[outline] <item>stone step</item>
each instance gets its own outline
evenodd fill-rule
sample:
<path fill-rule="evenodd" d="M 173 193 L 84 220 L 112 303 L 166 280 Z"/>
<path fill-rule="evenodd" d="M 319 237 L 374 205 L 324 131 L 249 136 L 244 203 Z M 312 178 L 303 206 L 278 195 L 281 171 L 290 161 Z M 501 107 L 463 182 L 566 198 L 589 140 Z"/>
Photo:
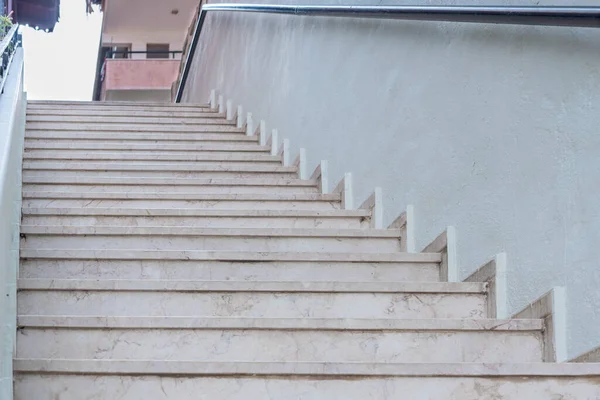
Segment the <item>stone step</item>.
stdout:
<path fill-rule="evenodd" d="M 37 149 L 55 151 L 68 151 L 85 150 L 93 152 L 98 151 L 110 151 L 119 152 L 123 154 L 145 152 L 162 154 L 167 155 L 171 152 L 185 152 L 189 154 L 220 152 L 242 152 L 246 153 L 269 152 L 271 147 L 265 146 L 259 146 L 258 143 L 224 143 L 220 142 L 194 143 L 193 145 L 177 143 L 178 144 L 144 142 L 136 143 L 105 143 L 101 141 L 66 141 L 44 140 L 29 140 L 25 139 L 25 152 Z"/>
<path fill-rule="evenodd" d="M 83 125 L 92 123 L 102 126 L 111 126 L 115 124 L 126 125 L 130 127 L 144 128 L 148 124 L 156 125 L 179 126 L 214 125 L 218 125 L 235 126 L 237 121 L 226 119 L 224 114 L 212 113 L 204 118 L 161 117 L 151 116 L 138 117 L 137 115 L 119 116 L 110 116 L 94 115 L 78 116 L 44 115 L 32 115 L 28 113 L 27 118 L 27 127 L 42 127 L 42 129 L 62 129 L 73 130 Z M 71 128 L 71 124 L 76 125 Z"/>
<path fill-rule="evenodd" d="M 348 229 L 369 228 L 371 214 L 366 210 L 299 211 L 269 210 L 202 210 L 168 209 L 159 210 L 145 209 L 109 209 L 75 208 L 60 209 L 54 208 L 33 209 L 23 208 L 22 225 L 94 226 L 98 225 L 111 226 L 171 226 L 215 228 L 256 228 L 260 227 L 281 228 L 329 228 Z"/>
<path fill-rule="evenodd" d="M 377 319 L 486 318 L 486 285 L 481 283 L 415 282 L 283 282 L 217 281 L 123 280 L 99 280 L 19 279 L 18 315 L 63 315 L 86 316 L 94 315 L 125 316 L 236 317 L 271 318 L 373 318 Z"/>
<path fill-rule="evenodd" d="M 109 110 L 138 112 L 136 111 L 176 111 L 199 112 L 217 112 L 217 109 L 211 109 L 208 104 L 196 104 L 192 105 L 188 104 L 162 103 L 122 102 L 53 102 L 41 103 L 28 102 L 27 107 L 27 111 L 34 110 L 48 110 L 53 111 L 71 109 L 90 111 L 105 111 Z"/>
<path fill-rule="evenodd" d="M 542 362 L 543 333 L 543 320 L 460 320 L 424 319 L 420 320 L 334 319 L 205 318 L 89 317 L 58 316 L 54 317 L 18 316 L 19 334 L 16 357 L 23 359 L 93 359 L 193 361 L 214 362 L 399 362 Z"/>
<path fill-rule="evenodd" d="M 293 399 L 312 400 L 329 399 L 362 400 L 398 399 L 465 400 L 485 399 L 520 400 L 575 399 L 579 400 L 600 398 L 600 364 L 500 363 L 448 363 L 444 364 L 406 363 L 232 363 L 164 361 L 16 359 L 15 400 L 66 400 L 99 399 L 157 400 L 172 399 L 182 400 L 215 399 L 241 400 L 254 399 Z"/>
<path fill-rule="evenodd" d="M 177 179 L 155 178 L 129 178 L 125 177 L 117 178 L 90 177 L 82 178 L 74 177 L 56 178 L 41 176 L 29 176 L 23 179 L 23 184 L 54 185 L 72 185 L 87 184 L 91 185 L 130 186 L 162 186 L 166 185 L 173 186 L 181 186 L 185 187 L 204 186 L 210 187 L 215 186 L 227 186 L 274 187 L 312 187 L 317 185 L 317 181 L 313 180 L 287 179 L 254 179 L 250 178 L 244 179 Z"/>
<path fill-rule="evenodd" d="M 56 250 L 56 256 L 61 258 L 43 259 L 22 259 L 19 272 L 21 279 L 69 279 L 76 276 L 80 279 L 102 279 L 177 280 L 258 281 L 273 280 L 289 282 L 300 281 L 385 282 L 389 281 L 408 282 L 436 282 L 440 280 L 439 263 L 415 261 L 393 262 L 350 262 L 328 261 L 251 261 L 189 260 L 117 260 L 103 259 L 89 260 L 71 259 L 73 251 L 64 252 Z M 122 251 L 114 251 L 117 255 Z"/>
<path fill-rule="evenodd" d="M 341 198 L 339 194 L 215 194 L 191 194 L 179 193 L 171 194 L 149 193 L 67 193 L 45 192 L 32 192 L 24 191 L 23 196 L 23 208 L 42 208 L 50 206 L 58 208 L 95 208 L 162 209 L 166 208 L 189 209 L 244 210 L 250 209 L 265 210 L 333 210 L 341 208 Z"/>
<path fill-rule="evenodd" d="M 346 251 L 369 252 L 388 252 L 401 251 L 399 230 L 344 229 L 328 229 L 238 228 L 205 228 L 172 226 L 164 227 L 81 226 L 35 226 L 21 225 L 21 249 L 28 249 L 112 249 L 185 250 L 189 249 L 255 251 L 341 252 Z"/>
<path fill-rule="evenodd" d="M 118 152 L 63 150 L 26 150 L 24 153 L 24 160 L 31 160 L 42 161 L 55 160 L 82 161 L 101 160 L 113 162 L 134 161 L 172 161 L 195 162 L 202 162 L 213 161 L 222 163 L 231 162 L 271 162 L 282 163 L 282 156 L 274 156 L 267 153 L 237 152 L 208 152 L 198 153 L 186 152 L 173 153 L 153 152 L 149 151 L 143 152 L 136 152 L 126 151 Z"/>
<path fill-rule="evenodd" d="M 114 193 L 127 193 L 131 192 L 152 194 L 153 193 L 175 193 L 200 194 L 204 193 L 219 194 L 255 194 L 259 193 L 282 194 L 321 193 L 316 186 L 297 186 L 293 185 L 269 186 L 255 185 L 257 186 L 243 185 L 219 185 L 215 184 L 209 185 L 145 185 L 141 184 L 137 185 L 90 184 L 78 183 L 76 184 L 47 184 L 43 185 L 33 184 L 27 184 L 23 185 L 23 190 L 34 192 L 61 192 Z"/>
<path fill-rule="evenodd" d="M 237 128 L 233 122 L 219 119 L 204 119 L 211 122 L 200 125 L 192 125 L 174 124 L 170 125 L 154 124 L 150 125 L 146 124 L 113 124 L 87 123 L 41 122 L 28 122 L 26 125 L 26 135 L 37 135 L 41 133 L 51 133 L 56 134 L 60 133 L 68 135 L 84 134 L 99 136 L 119 135 L 125 132 L 129 134 L 138 133 L 172 134 L 195 133 L 237 133 L 242 136 L 246 136 L 244 128 Z"/>
<path fill-rule="evenodd" d="M 23 164 L 23 170 L 44 170 L 71 171 L 75 170 L 88 171 L 155 171 L 159 172 L 164 171 L 184 171 L 221 172 L 243 172 L 247 173 L 258 172 L 287 173 L 297 173 L 297 167 L 286 167 L 275 164 L 268 164 L 264 165 L 259 163 L 253 165 L 239 164 L 235 163 L 219 166 L 208 163 L 195 163 L 191 165 L 185 163 L 175 162 L 166 163 L 154 162 L 147 162 L 143 164 L 118 163 L 82 162 L 48 161 L 44 162 L 34 161 L 25 161 Z"/>
<path fill-rule="evenodd" d="M 98 162 L 74 162 L 70 163 L 62 162 L 48 162 L 26 161 L 23 164 L 23 176 L 28 179 L 32 177 L 55 177 L 60 180 L 69 177 L 77 177 L 81 179 L 89 177 L 104 178 L 127 177 L 180 179 L 184 178 L 195 179 L 209 178 L 216 179 L 262 178 L 281 179 L 297 179 L 297 167 L 286 167 L 276 164 L 258 163 L 254 164 L 230 163 L 223 165 L 218 165 L 207 163 L 198 163 L 194 164 L 175 162 L 148 162 L 141 164 L 114 163 L 110 164 Z"/>
<path fill-rule="evenodd" d="M 165 111 L 147 111 L 137 110 L 123 111 L 119 109 L 96 110 L 92 111 L 85 109 L 73 108 L 61 109 L 33 108 L 29 107 L 27 111 L 27 116 L 33 116 L 37 117 L 46 116 L 82 117 L 91 116 L 108 118 L 115 117 L 129 117 L 142 118 L 146 117 L 155 118 L 183 118 L 188 119 L 211 118 L 225 118 L 227 114 L 215 112 L 214 110 L 205 109 L 190 111 L 178 111 L 169 109 Z"/>
<path fill-rule="evenodd" d="M 42 259 L 46 260 L 67 258 L 81 260 L 168 260 L 191 261 L 240 261 L 249 263 L 254 262 L 330 262 L 353 263 L 435 263 L 439 264 L 442 260 L 442 255 L 438 253 L 370 253 L 346 252 L 342 253 L 260 252 L 227 251 L 223 252 L 190 250 L 182 251 L 160 250 L 123 250 L 119 251 L 107 250 L 77 250 L 61 251 L 45 249 L 24 249 L 20 254 L 23 259 Z"/>
<path fill-rule="evenodd" d="M 238 133 L 229 133 L 225 132 L 219 133 L 210 132 L 188 133 L 148 132 L 127 132 L 109 131 L 101 133 L 48 131 L 38 130 L 40 131 L 26 131 L 25 138 L 31 140 L 44 140 L 51 139 L 56 142 L 61 140 L 76 141 L 81 141 L 87 143 L 98 141 L 112 143 L 119 143 L 142 144 L 147 141 L 164 142 L 175 144 L 179 142 L 187 143 L 188 142 L 198 144 L 202 142 L 245 143 L 255 143 L 259 140 L 257 136 L 248 136 Z"/>

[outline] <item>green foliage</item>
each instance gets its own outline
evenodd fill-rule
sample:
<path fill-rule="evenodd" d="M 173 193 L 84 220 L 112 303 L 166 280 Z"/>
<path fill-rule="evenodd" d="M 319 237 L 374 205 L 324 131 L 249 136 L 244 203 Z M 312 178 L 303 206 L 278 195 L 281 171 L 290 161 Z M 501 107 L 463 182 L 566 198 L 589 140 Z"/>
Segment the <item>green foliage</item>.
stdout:
<path fill-rule="evenodd" d="M 4 36 L 12 26 L 13 24 L 12 19 L 10 14 L 5 16 L 0 16 L 0 39 L 4 37 Z"/>

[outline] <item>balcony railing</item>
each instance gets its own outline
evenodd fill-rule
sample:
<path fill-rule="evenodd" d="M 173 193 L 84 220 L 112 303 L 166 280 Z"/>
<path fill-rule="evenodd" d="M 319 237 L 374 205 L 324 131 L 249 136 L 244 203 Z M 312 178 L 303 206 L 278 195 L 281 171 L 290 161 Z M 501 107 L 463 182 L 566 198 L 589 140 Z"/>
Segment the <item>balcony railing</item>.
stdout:
<path fill-rule="evenodd" d="M 18 25 L 14 25 L 6 32 L 2 32 L 6 35 L 4 37 L 0 42 L 0 53 L 1 57 L 0 64 L 0 94 L 3 93 L 4 87 L 10 66 L 17 48 L 21 43 L 21 36 L 18 32 Z"/>
<path fill-rule="evenodd" d="M 105 58 L 110 59 L 132 59 L 134 55 L 146 55 L 145 59 L 175 59 L 183 53 L 179 50 L 175 51 L 121 51 L 109 50 L 106 54 Z M 154 56 L 162 55 L 166 55 L 166 57 L 148 57 L 149 55 Z"/>

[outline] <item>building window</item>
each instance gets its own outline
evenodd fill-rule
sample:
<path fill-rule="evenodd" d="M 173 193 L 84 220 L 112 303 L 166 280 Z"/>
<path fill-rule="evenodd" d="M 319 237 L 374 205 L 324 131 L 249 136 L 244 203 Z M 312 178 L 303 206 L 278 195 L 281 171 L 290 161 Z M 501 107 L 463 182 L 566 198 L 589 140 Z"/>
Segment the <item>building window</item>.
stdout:
<path fill-rule="evenodd" d="M 168 59 L 169 57 L 169 44 L 147 44 L 147 58 L 158 59 Z"/>
<path fill-rule="evenodd" d="M 124 59 L 131 58 L 130 53 L 131 49 L 131 45 L 129 44 L 120 44 L 118 45 L 112 45 L 110 49 L 111 50 L 109 54 L 110 58 L 119 59 Z"/>

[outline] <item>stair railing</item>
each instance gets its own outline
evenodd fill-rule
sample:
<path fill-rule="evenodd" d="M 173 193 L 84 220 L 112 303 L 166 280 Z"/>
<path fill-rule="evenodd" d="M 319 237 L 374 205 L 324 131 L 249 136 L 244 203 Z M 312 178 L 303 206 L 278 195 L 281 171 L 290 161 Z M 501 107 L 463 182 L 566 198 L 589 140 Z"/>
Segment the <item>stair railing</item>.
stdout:
<path fill-rule="evenodd" d="M 205 19 L 209 12 L 232 12 L 310 16 L 362 18 L 450 22 L 502 24 L 513 25 L 530 25 L 572 27 L 600 28 L 600 7 L 583 7 L 513 6 L 364 6 L 342 5 L 338 6 L 316 5 L 272 5 L 250 4 L 203 4 L 199 12 L 192 39 L 186 56 L 183 70 L 177 90 L 175 102 L 180 103 Z"/>

